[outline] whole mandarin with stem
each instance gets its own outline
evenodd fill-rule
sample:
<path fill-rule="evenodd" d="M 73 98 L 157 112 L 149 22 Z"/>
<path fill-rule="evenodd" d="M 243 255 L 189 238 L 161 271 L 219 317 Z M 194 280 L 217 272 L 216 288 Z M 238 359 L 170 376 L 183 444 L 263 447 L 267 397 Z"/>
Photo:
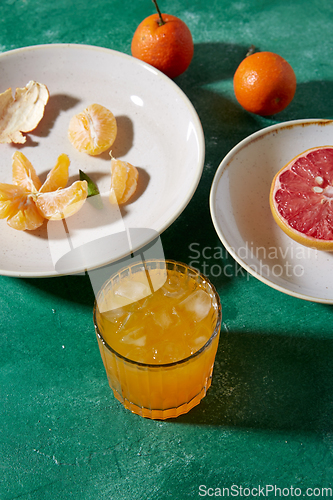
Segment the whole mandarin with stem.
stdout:
<path fill-rule="evenodd" d="M 153 0 L 158 13 L 149 16 L 142 21 L 137 28 L 134 34 L 131 45 L 131 51 L 133 56 L 153 66 L 171 78 L 175 78 L 186 71 L 192 60 L 194 51 L 194 46 L 192 36 L 190 31 L 186 24 L 180 19 L 175 16 L 161 13 L 156 0 Z"/>
<path fill-rule="evenodd" d="M 266 116 L 272 115 L 280 112 L 290 104 L 294 97 L 296 90 L 296 77 L 293 69 L 287 61 L 279 55 L 271 52 L 256 52 L 246 57 L 240 64 L 235 72 L 233 82 L 235 95 L 238 102 L 244 109 L 257 115 Z"/>

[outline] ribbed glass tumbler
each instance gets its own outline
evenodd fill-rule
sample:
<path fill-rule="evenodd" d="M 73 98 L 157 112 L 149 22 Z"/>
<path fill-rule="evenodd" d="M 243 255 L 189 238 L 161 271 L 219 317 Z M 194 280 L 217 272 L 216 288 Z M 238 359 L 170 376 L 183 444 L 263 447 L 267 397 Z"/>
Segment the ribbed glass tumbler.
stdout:
<path fill-rule="evenodd" d="M 127 409 L 141 416 L 153 419 L 162 419 L 173 418 L 187 412 L 201 401 L 211 384 L 214 363 L 219 340 L 222 314 L 220 299 L 214 287 L 206 277 L 193 268 L 185 264 L 169 260 L 150 260 L 129 266 L 116 273 L 105 283 L 97 295 L 94 307 L 94 321 L 98 344 L 110 386 L 115 396 Z"/>

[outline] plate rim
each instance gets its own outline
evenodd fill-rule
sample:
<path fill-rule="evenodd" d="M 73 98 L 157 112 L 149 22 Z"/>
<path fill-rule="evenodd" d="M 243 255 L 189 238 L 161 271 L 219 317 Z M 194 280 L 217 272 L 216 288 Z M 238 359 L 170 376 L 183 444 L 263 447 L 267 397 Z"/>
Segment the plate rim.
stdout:
<path fill-rule="evenodd" d="M 197 139 L 198 151 L 198 159 L 196 164 L 195 175 L 192 179 L 186 194 L 174 215 L 156 229 L 154 229 L 159 237 L 166 229 L 168 229 L 183 212 L 193 197 L 196 191 L 202 176 L 205 160 L 205 138 L 202 124 L 198 114 L 192 102 L 182 89 L 171 79 L 159 70 L 152 66 L 126 53 L 113 49 L 101 46 L 76 43 L 51 43 L 49 44 L 39 44 L 20 47 L 2 52 L 0 54 L 0 64 L 2 59 L 32 51 L 45 51 L 55 49 L 62 49 L 66 50 L 70 49 L 86 51 L 92 51 L 103 52 L 126 60 L 131 63 L 148 70 L 158 78 L 167 83 L 180 98 L 186 107 L 193 123 Z M 0 276 L 31 278 L 48 278 L 62 276 L 55 271 L 24 271 L 4 270 L 0 269 Z M 127 255 L 122 255 L 102 264 L 99 267 L 105 266 L 123 259 Z M 146 241 L 138 248 L 132 249 L 132 251 L 137 251 L 151 243 L 152 239 Z M 66 273 L 66 275 L 74 274 L 80 274 L 88 269 L 81 270 L 76 270 L 71 273 Z"/>
<path fill-rule="evenodd" d="M 328 299 L 317 297 L 289 289 L 271 281 L 263 276 L 258 272 L 245 263 L 243 259 L 238 256 L 224 235 L 218 222 L 217 214 L 215 212 L 215 204 L 219 182 L 223 174 L 228 167 L 233 156 L 244 148 L 250 142 L 270 134 L 275 131 L 288 128 L 295 126 L 301 126 L 314 124 L 333 125 L 333 119 L 310 118 L 308 119 L 299 119 L 281 122 L 263 128 L 251 134 L 243 139 L 230 150 L 224 157 L 220 163 L 215 173 L 211 186 L 209 198 L 210 212 L 214 228 L 220 240 L 228 252 L 240 266 L 244 268 L 248 273 L 256 278 L 260 281 L 274 289 L 293 297 L 312 302 L 327 304 L 333 304 L 333 299 Z"/>

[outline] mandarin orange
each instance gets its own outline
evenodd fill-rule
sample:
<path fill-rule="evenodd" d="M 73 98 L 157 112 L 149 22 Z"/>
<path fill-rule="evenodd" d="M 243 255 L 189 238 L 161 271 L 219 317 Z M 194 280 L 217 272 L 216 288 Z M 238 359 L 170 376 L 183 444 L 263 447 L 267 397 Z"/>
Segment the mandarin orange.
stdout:
<path fill-rule="evenodd" d="M 79 151 L 94 156 L 102 153 L 111 147 L 115 140 L 117 133 L 117 125 L 116 120 L 112 112 L 105 107 L 99 104 L 91 104 L 78 114 L 72 117 L 69 124 L 68 137 L 73 146 Z"/>
<path fill-rule="evenodd" d="M 280 112 L 290 104 L 294 97 L 296 89 L 296 77 L 293 69 L 289 63 L 282 57 L 272 52 L 260 52 L 249 55 L 242 61 L 235 72 L 233 81 L 235 96 L 241 106 L 248 111 L 261 116 L 269 116 Z"/>
<path fill-rule="evenodd" d="M 134 34 L 131 45 L 131 51 L 133 56 L 153 66 L 171 78 L 175 78 L 186 71 L 192 60 L 194 51 L 194 46 L 192 36 L 190 31 L 186 24 L 180 19 L 175 16 L 167 14 L 161 14 L 155 1 L 156 6 L 158 13 L 149 16 L 140 23 Z"/>
<path fill-rule="evenodd" d="M 68 179 L 69 158 L 65 155 L 60 155 L 55 166 L 48 175 L 44 183 L 42 184 L 34 168 L 28 159 L 21 152 L 17 151 L 13 154 L 12 171 L 13 184 L 0 183 L 0 219 L 7 219 L 7 224 L 11 227 L 18 230 L 34 230 L 41 226 L 45 219 L 58 219 L 68 217 L 79 210 L 87 197 L 87 181 L 77 181 L 68 188 L 64 189 Z"/>

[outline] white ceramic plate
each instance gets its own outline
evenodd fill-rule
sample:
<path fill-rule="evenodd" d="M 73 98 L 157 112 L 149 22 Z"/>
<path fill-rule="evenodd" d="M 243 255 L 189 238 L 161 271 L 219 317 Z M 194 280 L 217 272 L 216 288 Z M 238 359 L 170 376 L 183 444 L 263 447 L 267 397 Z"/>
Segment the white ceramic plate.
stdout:
<path fill-rule="evenodd" d="M 200 121 L 190 101 L 174 82 L 150 66 L 127 55 L 112 50 L 91 46 L 67 44 L 57 44 L 27 47 L 0 54 L 1 92 L 10 88 L 24 87 L 31 79 L 43 83 L 49 88 L 50 96 L 43 118 L 36 130 L 27 135 L 27 142 L 22 146 L 1 144 L 0 182 L 11 183 L 11 165 L 13 152 L 19 148 L 32 163 L 43 181 L 61 153 L 67 153 L 70 159 L 70 181 L 78 180 L 79 168 L 89 175 L 97 184 L 101 193 L 106 194 L 110 187 L 110 158 L 107 152 L 95 158 L 76 151 L 67 138 L 68 125 L 71 117 L 84 109 L 87 105 L 97 102 L 110 109 L 117 119 L 118 133 L 112 149 L 113 156 L 128 161 L 139 168 L 140 178 L 139 190 L 131 202 L 121 209 L 121 221 L 109 214 L 101 224 L 101 214 L 97 209 L 89 214 L 89 241 L 117 231 L 117 227 L 128 228 L 148 228 L 144 238 L 139 238 L 141 247 L 149 242 L 149 237 L 155 232 L 160 234 L 181 214 L 193 195 L 200 179 L 204 162 L 204 137 Z M 34 232 L 19 232 L 8 227 L 5 220 L 0 220 L 1 234 L 0 275 L 36 277 L 57 275 L 50 248 L 67 241 L 61 230 L 62 222 L 50 222 Z M 97 267 L 123 258 L 123 249 L 114 248 L 98 262 L 88 262 L 85 268 Z M 79 264 L 68 272 L 78 272 L 82 270 Z"/>
<path fill-rule="evenodd" d="M 253 134 L 242 141 L 228 153 L 219 166 L 212 184 L 210 196 L 210 206 L 213 223 L 220 239 L 226 248 L 236 261 L 251 274 L 268 285 L 287 294 L 307 300 L 325 303 L 333 303 L 333 253 L 321 252 L 299 245 L 283 233 L 272 217 L 269 205 L 269 193 L 272 180 L 276 172 L 295 156 L 309 148 L 333 144 L 333 121 L 323 120 L 296 120 L 271 126 Z"/>

